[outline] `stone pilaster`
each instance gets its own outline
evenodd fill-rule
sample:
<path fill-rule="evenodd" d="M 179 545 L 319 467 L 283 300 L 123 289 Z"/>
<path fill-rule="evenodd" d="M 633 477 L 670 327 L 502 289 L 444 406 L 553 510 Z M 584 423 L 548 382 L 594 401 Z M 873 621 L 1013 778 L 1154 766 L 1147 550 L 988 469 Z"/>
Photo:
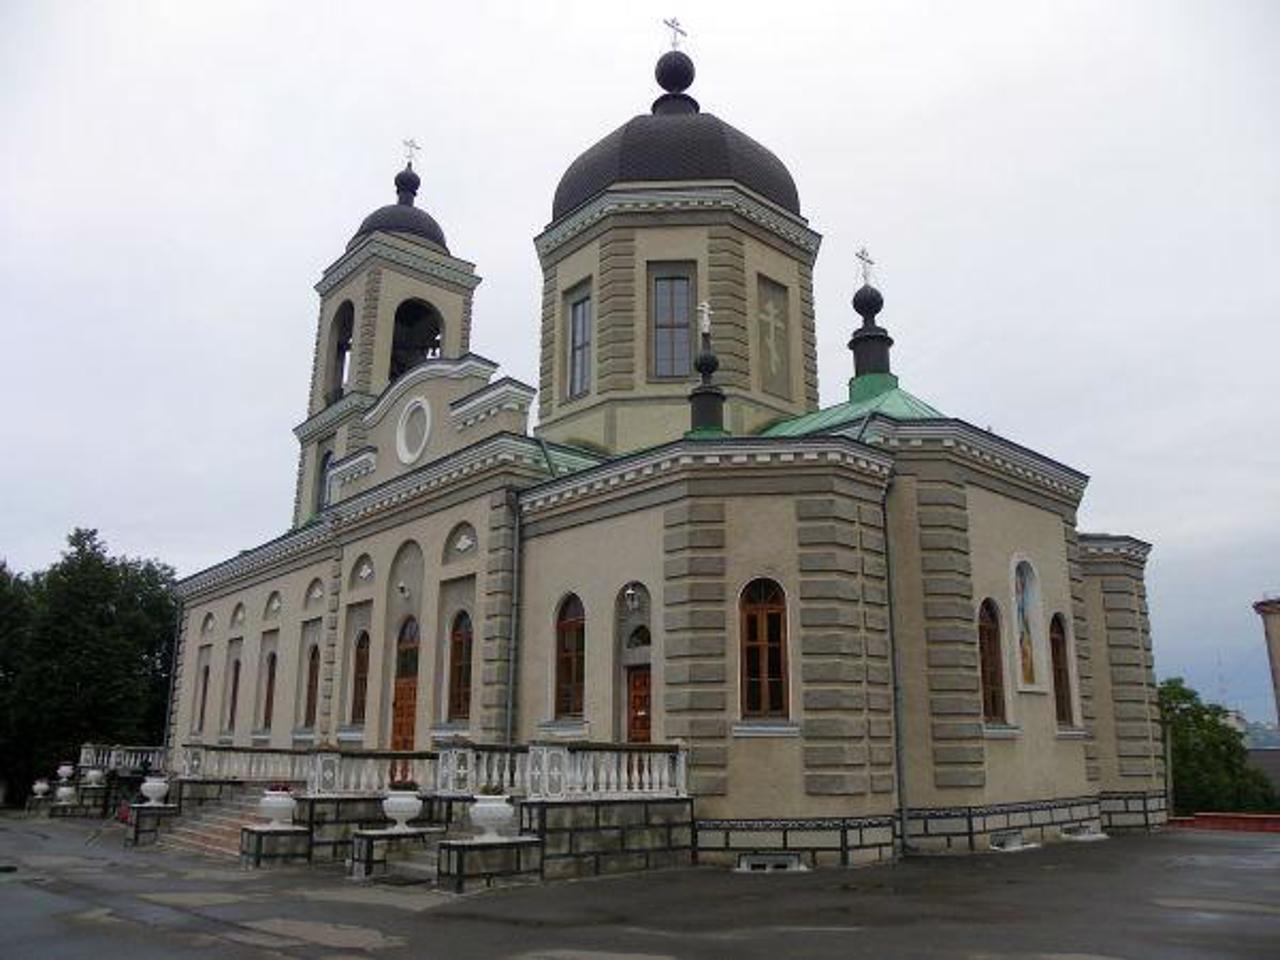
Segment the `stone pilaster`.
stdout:
<path fill-rule="evenodd" d="M 319 709 L 317 720 L 317 730 L 321 741 L 330 738 L 335 741 L 341 714 L 341 705 L 336 702 L 339 686 L 338 637 L 342 590 L 343 547 L 336 542 L 330 555 L 326 596 L 327 603 L 323 627 Z"/>
<path fill-rule="evenodd" d="M 971 575 L 966 489 L 961 479 L 941 477 L 921 478 L 917 484 L 917 497 L 933 771 L 935 787 L 979 787 L 985 785 L 985 759 L 976 626 Z"/>
<path fill-rule="evenodd" d="M 460 329 L 460 354 L 467 354 L 470 350 L 473 315 L 473 289 L 467 289 L 463 294 L 463 305 Z"/>
<path fill-rule="evenodd" d="M 722 795 L 727 791 L 728 683 L 726 658 L 727 626 L 725 571 L 725 510 L 723 501 L 692 500 L 667 509 L 664 514 L 664 583 L 663 588 L 665 680 L 663 737 L 689 743 L 689 784 L 694 795 Z"/>
<path fill-rule="evenodd" d="M 798 499 L 795 503 L 800 574 L 798 666 L 803 699 L 804 771 L 806 793 L 818 795 L 852 795 L 892 791 L 894 785 L 892 731 L 892 679 L 889 658 L 884 516 L 875 492 L 852 485 L 828 497 Z"/>
<path fill-rule="evenodd" d="M 357 321 L 354 346 L 356 353 L 353 366 L 352 389 L 373 394 L 373 367 L 382 275 L 382 268 L 372 267 L 366 272 L 363 296 Z"/>
<path fill-rule="evenodd" d="M 709 260 L 708 279 L 709 301 L 714 315 L 713 346 L 720 363 L 716 377 L 719 385 L 744 391 L 751 390 L 750 363 L 744 247 L 742 236 L 736 229 L 726 226 L 714 226 L 709 229 Z"/>
<path fill-rule="evenodd" d="M 515 565 L 515 511 L 503 490 L 490 495 L 486 566 L 482 583 L 482 611 L 483 623 L 481 641 L 480 713 L 478 726 L 481 738 L 488 742 L 502 742 L 506 738 L 508 686 L 511 651 L 512 606 Z"/>
<path fill-rule="evenodd" d="M 553 414 L 555 407 L 555 391 L 554 387 L 557 304 L 557 267 L 553 264 L 543 267 L 539 369 L 539 419 L 545 421 Z"/>
<path fill-rule="evenodd" d="M 180 601 L 171 669 L 170 694 L 164 744 L 172 759 L 178 744 L 177 729 L 184 679 L 183 669 L 186 657 L 187 613 L 184 604 Z"/>
<path fill-rule="evenodd" d="M 635 385 L 635 344 L 637 323 L 643 324 L 643 318 L 637 316 L 639 303 L 636 296 L 635 231 L 631 229 L 614 229 L 605 234 L 600 241 L 600 267 L 597 284 L 598 304 L 596 323 L 596 354 L 597 376 L 596 393 L 601 394 L 632 390 Z"/>
<path fill-rule="evenodd" d="M 805 264 L 799 267 L 799 292 L 801 308 L 801 330 L 803 365 L 803 391 L 805 406 L 809 409 L 818 409 L 818 383 L 816 349 L 816 323 L 811 265 Z"/>
<path fill-rule="evenodd" d="M 1095 656 L 1090 634 L 1085 595 L 1084 575 L 1080 559 L 1079 541 L 1073 517 L 1064 521 L 1064 533 L 1069 572 L 1076 660 L 1077 682 L 1082 725 L 1086 732 L 1086 739 L 1083 745 L 1086 763 L 1086 779 L 1096 782 L 1101 777 L 1096 739 L 1096 719 L 1094 669 Z"/>

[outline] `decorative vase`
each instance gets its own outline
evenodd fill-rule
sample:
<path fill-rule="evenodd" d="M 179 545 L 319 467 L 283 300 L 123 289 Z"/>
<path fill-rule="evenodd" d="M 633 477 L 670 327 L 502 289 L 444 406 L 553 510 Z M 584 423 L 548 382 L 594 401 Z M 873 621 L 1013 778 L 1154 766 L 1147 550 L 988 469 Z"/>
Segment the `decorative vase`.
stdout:
<path fill-rule="evenodd" d="M 33 785 L 33 794 L 38 798 L 42 799 L 46 797 L 50 789 L 50 785 L 48 780 L 44 778 L 40 778 L 35 781 Z"/>
<path fill-rule="evenodd" d="M 507 836 L 514 821 L 515 810 L 506 795 L 491 796 L 481 795 L 476 797 L 470 809 L 470 818 L 472 823 L 481 829 L 481 833 L 476 839 L 483 841 L 495 841 Z"/>
<path fill-rule="evenodd" d="M 57 776 L 63 781 L 69 781 L 75 771 L 75 765 L 69 762 L 63 762 L 57 769 Z"/>
<path fill-rule="evenodd" d="M 68 783 L 58 785 L 55 791 L 55 801 L 59 804 L 70 804 L 74 802 L 76 793 L 75 787 Z"/>
<path fill-rule="evenodd" d="M 97 768 L 91 768 L 85 772 L 85 779 L 88 786 L 100 786 L 104 780 L 104 771 Z"/>
<path fill-rule="evenodd" d="M 386 817 L 394 822 L 393 829 L 401 831 L 407 830 L 409 821 L 419 816 L 423 807 L 423 802 L 415 790 L 389 790 L 382 802 L 383 811 Z"/>
<path fill-rule="evenodd" d="M 166 778 L 162 776 L 146 776 L 140 788 L 143 795 L 147 797 L 148 805 L 160 805 L 168 794 L 169 786 Z"/>
<path fill-rule="evenodd" d="M 269 826 L 275 828 L 291 826 L 296 805 L 296 801 L 289 791 L 265 790 L 258 804 L 260 813 L 269 819 Z"/>

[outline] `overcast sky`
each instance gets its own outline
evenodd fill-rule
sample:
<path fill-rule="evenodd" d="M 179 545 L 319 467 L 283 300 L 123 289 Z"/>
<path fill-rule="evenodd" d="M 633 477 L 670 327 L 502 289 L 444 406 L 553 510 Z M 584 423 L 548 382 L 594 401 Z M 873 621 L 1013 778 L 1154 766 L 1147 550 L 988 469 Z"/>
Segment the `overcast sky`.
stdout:
<path fill-rule="evenodd" d="M 1148 573 L 1159 674 L 1177 675 L 1256 718 L 1273 718 L 1262 631 L 1250 602 L 1280 587 L 1280 4 L 1275 2 L 934 3 L 578 3 L 72 3 L 0 1 L 0 320 L 4 340 L 0 558 L 26 572 L 55 560 L 72 526 L 97 526 L 113 550 L 162 558 L 186 574 L 278 534 L 290 523 L 297 450 L 290 429 L 304 417 L 317 303 L 312 286 L 369 211 L 391 200 L 405 136 L 422 143 L 420 202 L 440 220 L 454 253 L 479 265 L 473 349 L 535 383 L 540 281 L 531 239 L 547 223 L 556 182 L 572 158 L 654 99 L 653 62 L 667 44 L 659 20 L 676 12 L 689 29 L 700 103 L 777 152 L 797 179 L 804 214 L 825 239 L 815 271 L 822 403 L 841 400 L 848 375 L 854 250 L 865 242 L 875 257 L 902 384 L 940 408 L 1081 469 L 1092 477 L 1080 515 L 1081 529 L 1130 533 L 1155 543 Z"/>

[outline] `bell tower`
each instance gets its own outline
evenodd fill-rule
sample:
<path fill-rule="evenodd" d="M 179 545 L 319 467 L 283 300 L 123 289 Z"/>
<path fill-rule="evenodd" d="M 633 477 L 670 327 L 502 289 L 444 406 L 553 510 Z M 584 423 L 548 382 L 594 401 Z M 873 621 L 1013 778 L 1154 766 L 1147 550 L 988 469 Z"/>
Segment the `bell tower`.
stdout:
<path fill-rule="evenodd" d="M 320 301 L 307 419 L 294 430 L 301 446 L 296 486 L 294 524 L 298 527 L 316 516 L 330 499 L 329 478 L 333 466 L 364 448 L 368 440 L 365 416 L 391 384 L 427 360 L 461 358 L 469 353 L 473 294 L 480 281 L 473 264 L 451 255 L 439 223 L 415 202 L 421 182 L 412 162 L 413 141 L 406 141 L 411 157 L 394 179 L 396 202 L 379 208 L 363 220 L 341 256 L 326 270 L 316 287 Z"/>

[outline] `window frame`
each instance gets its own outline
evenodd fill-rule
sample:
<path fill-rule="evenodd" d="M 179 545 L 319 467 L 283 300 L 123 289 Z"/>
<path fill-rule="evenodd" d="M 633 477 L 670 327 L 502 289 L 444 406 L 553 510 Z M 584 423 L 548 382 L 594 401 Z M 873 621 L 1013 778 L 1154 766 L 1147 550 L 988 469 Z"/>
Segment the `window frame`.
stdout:
<path fill-rule="evenodd" d="M 1074 700 L 1070 672 L 1070 649 L 1065 618 L 1061 613 L 1056 613 L 1051 617 L 1049 629 L 1049 640 L 1051 667 L 1050 673 L 1053 686 L 1056 723 L 1061 728 L 1071 728 L 1075 726 Z"/>
<path fill-rule="evenodd" d="M 570 592 L 557 607 L 555 628 L 553 712 L 556 720 L 581 720 L 585 713 L 585 608 L 579 596 Z"/>
<path fill-rule="evenodd" d="M 789 633 L 786 589 L 777 581 L 768 577 L 757 577 L 748 582 L 739 594 L 739 673 L 740 715 L 745 720 L 768 721 L 785 721 L 790 719 Z M 778 655 L 778 676 L 771 675 L 769 664 L 771 650 L 775 645 L 769 636 L 769 617 L 775 614 L 779 617 Z M 749 595 L 757 585 L 771 584 L 776 590 L 777 600 L 754 600 Z M 749 652 L 754 648 L 761 652 L 754 660 L 764 667 L 762 676 L 752 676 L 751 666 L 753 659 Z M 752 687 L 759 687 L 761 706 L 753 708 L 751 703 Z M 780 702 L 774 703 L 769 690 L 772 684 L 779 684 Z M 751 639 L 752 625 L 756 626 L 755 639 Z"/>
<path fill-rule="evenodd" d="M 592 387 L 592 355 L 594 323 L 592 284 L 587 280 L 570 289 L 565 295 L 565 355 L 564 398 L 566 402 L 579 399 L 590 394 Z M 582 330 L 583 340 L 577 340 L 577 308 L 585 303 L 585 319 Z M 581 355 L 581 367 L 576 366 Z"/>
<path fill-rule="evenodd" d="M 269 652 L 266 661 L 266 684 L 264 692 L 263 717 L 262 725 L 265 730 L 270 731 L 273 721 L 275 690 L 277 675 L 277 666 L 278 656 L 275 650 Z"/>
<path fill-rule="evenodd" d="M 357 633 L 353 649 L 351 705 L 350 704 L 350 726 L 363 726 L 367 718 L 369 671 L 371 640 L 367 630 L 361 629 Z"/>
<path fill-rule="evenodd" d="M 314 730 L 318 716 L 318 704 L 320 673 L 320 653 L 318 644 L 312 644 L 307 657 L 307 674 L 304 703 L 303 728 Z"/>
<path fill-rule="evenodd" d="M 647 264 L 646 281 L 646 295 L 648 364 L 647 368 L 649 380 L 655 382 L 681 382 L 690 379 L 693 375 L 698 343 L 698 323 L 696 315 L 697 291 L 697 261 L 652 261 Z M 680 330 L 679 326 L 673 324 L 659 325 L 658 309 L 660 304 L 657 287 L 658 283 L 665 280 L 684 280 L 687 285 L 687 299 L 685 325 L 688 350 L 685 369 L 666 373 L 659 370 L 658 359 L 659 330 Z M 677 334 L 672 337 L 673 346 L 679 340 Z"/>
<path fill-rule="evenodd" d="M 241 679 L 241 658 L 237 656 L 232 661 L 227 722 L 226 731 L 232 734 L 235 730 Z"/>
<path fill-rule="evenodd" d="M 470 614 L 465 610 L 459 610 L 451 620 L 449 644 L 449 684 L 446 717 L 447 721 L 469 721 L 472 692 L 472 661 L 474 646 L 474 625 Z M 465 631 L 460 630 L 460 625 L 464 620 L 466 625 Z"/>
<path fill-rule="evenodd" d="M 999 608 L 994 599 L 987 597 L 979 605 L 977 622 L 978 644 L 978 660 L 982 717 L 984 724 L 999 726 L 1008 726 L 1008 706 L 1004 678 L 1005 669 L 1001 621 Z M 990 616 L 990 625 L 993 635 L 984 636 L 984 614 L 988 611 Z M 999 710 L 991 711 L 990 706 L 996 706 Z M 987 670 L 989 666 L 993 669 L 994 675 Z"/>

